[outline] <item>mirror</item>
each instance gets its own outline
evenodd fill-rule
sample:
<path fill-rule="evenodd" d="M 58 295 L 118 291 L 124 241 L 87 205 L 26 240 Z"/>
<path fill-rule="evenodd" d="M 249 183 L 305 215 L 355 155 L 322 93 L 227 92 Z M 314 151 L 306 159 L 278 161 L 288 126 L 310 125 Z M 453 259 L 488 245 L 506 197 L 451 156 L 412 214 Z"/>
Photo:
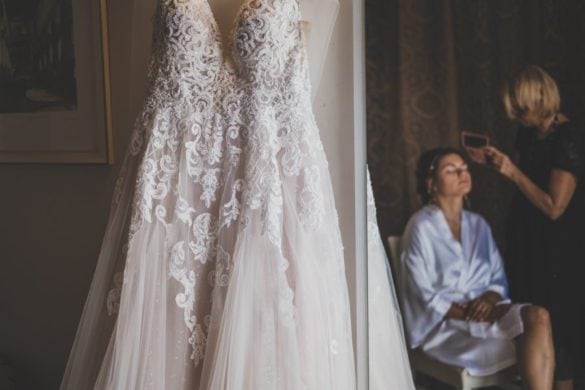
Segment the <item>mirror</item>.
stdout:
<path fill-rule="evenodd" d="M 385 244 L 388 236 L 403 236 L 408 221 L 422 206 L 415 174 L 419 157 L 424 151 L 440 146 L 456 148 L 469 158 L 461 143 L 461 129 L 469 129 L 479 134 L 514 161 L 518 158 L 517 139 L 519 124 L 508 119 L 500 95 L 502 86 L 527 64 L 536 64 L 544 68 L 557 83 L 561 97 L 561 109 L 574 123 L 579 124 L 580 112 L 585 105 L 585 81 L 582 71 L 585 67 L 584 25 L 585 7 L 577 3 L 514 1 L 500 2 L 402 2 L 395 0 L 366 0 L 367 22 L 367 151 L 380 234 Z M 556 311 L 568 311 L 559 307 L 555 298 L 523 294 L 521 286 L 537 265 L 519 270 L 513 265 L 519 262 L 518 244 L 533 248 L 548 238 L 536 235 L 520 244 L 518 233 L 516 241 L 511 241 L 513 210 L 524 195 L 518 186 L 490 167 L 469 162 L 469 172 L 473 180 L 467 208 L 485 219 L 501 255 L 513 301 L 539 304 L 547 308 L 551 315 L 557 344 L 566 344 L 554 329 Z M 583 360 L 574 352 L 574 368 L 571 374 L 558 374 L 557 378 L 573 378 L 577 387 L 582 386 Z M 548 281 L 540 284 L 541 288 L 561 291 L 554 272 L 550 271 Z M 582 327 L 583 309 L 580 305 L 568 318 Z M 567 237 L 580 228 L 580 222 L 572 222 Z M 580 351 L 583 347 L 583 339 L 579 334 L 574 342 Z M 578 185 L 574 193 L 575 199 L 583 196 L 582 185 Z M 567 275 L 567 285 L 575 286 L 580 282 Z M 397 269 L 392 269 L 397 285 L 402 282 Z M 546 223 L 556 229 L 561 229 L 561 223 Z M 525 223 L 521 229 L 530 229 L 531 223 Z M 536 219 L 550 219 L 543 214 Z M 370 297 L 370 311 L 375 310 Z M 541 249 L 534 252 L 536 256 L 545 250 Z M 437 384 L 438 378 L 427 378 Z"/>

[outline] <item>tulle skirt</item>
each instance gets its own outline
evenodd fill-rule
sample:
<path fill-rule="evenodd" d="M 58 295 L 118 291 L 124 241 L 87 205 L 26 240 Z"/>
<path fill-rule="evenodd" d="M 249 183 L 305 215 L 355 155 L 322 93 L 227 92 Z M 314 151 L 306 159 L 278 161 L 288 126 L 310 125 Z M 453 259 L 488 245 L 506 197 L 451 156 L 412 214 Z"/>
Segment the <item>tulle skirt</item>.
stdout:
<path fill-rule="evenodd" d="M 414 390 L 414 383 L 407 352 L 403 324 L 392 275 L 388 259 L 380 235 L 377 222 L 375 205 L 369 173 L 368 171 L 367 180 L 367 194 L 368 204 L 367 211 L 368 233 L 368 316 L 369 344 L 369 389 L 374 390 L 397 389 L 404 390 Z"/>
<path fill-rule="evenodd" d="M 161 201 L 164 208 L 155 208 L 152 219 L 137 219 L 136 184 L 144 181 L 144 161 L 129 153 L 119 180 L 105 237 L 93 281 L 61 386 L 62 390 L 96 389 L 137 390 L 249 389 L 260 390 L 290 389 L 351 390 L 356 387 L 349 301 L 338 221 L 326 161 L 322 153 L 315 156 L 318 162 L 299 176 L 279 173 L 274 186 L 281 196 L 276 218 L 267 217 L 263 210 L 243 200 L 249 195 L 235 196 L 246 175 L 241 165 L 235 172 L 226 168 L 221 179 L 221 196 L 202 213 L 185 207 L 180 198 L 201 196 L 202 192 L 186 180 L 186 163 L 180 159 L 175 163 L 177 192 Z M 308 194 L 298 190 L 306 187 L 307 179 L 314 185 Z M 226 206 L 231 204 L 238 210 L 229 218 Z M 316 213 L 307 213 L 307 204 L 318 205 Z M 175 155 L 185 155 L 180 149 Z"/>

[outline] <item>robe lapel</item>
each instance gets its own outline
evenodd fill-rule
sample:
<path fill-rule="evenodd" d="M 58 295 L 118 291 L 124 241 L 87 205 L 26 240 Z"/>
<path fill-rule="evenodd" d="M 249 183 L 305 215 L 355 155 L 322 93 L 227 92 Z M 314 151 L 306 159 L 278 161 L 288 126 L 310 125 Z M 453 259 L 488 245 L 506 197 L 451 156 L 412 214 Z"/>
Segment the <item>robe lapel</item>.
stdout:
<path fill-rule="evenodd" d="M 447 260 L 449 261 L 456 262 L 456 273 L 450 272 L 450 277 L 453 277 L 453 282 L 461 292 L 461 288 L 466 284 L 469 267 L 469 263 L 466 260 L 464 249 L 464 240 L 468 235 L 464 235 L 464 230 L 468 230 L 465 225 L 465 211 L 462 215 L 461 227 L 462 229 L 462 239 L 460 243 L 454 236 L 443 213 L 440 208 L 436 206 L 432 206 L 434 210 L 432 210 L 434 221 L 439 230 L 441 236 L 445 243 L 452 258 Z"/>
<path fill-rule="evenodd" d="M 470 229 L 472 229 L 468 212 L 465 209 L 462 213 L 461 228 L 461 241 L 460 245 L 461 249 L 462 262 L 461 277 L 459 283 L 461 288 L 469 278 L 469 271 L 472 269 L 471 264 L 473 256 L 473 250 L 474 244 L 472 241 L 473 234 L 471 234 Z"/>

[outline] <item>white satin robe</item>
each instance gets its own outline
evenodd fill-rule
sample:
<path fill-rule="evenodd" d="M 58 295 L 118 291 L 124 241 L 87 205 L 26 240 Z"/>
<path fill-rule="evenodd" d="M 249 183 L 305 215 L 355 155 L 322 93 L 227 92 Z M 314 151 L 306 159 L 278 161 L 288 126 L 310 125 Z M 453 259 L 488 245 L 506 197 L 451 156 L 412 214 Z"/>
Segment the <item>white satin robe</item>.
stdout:
<path fill-rule="evenodd" d="M 480 215 L 466 210 L 462 212 L 461 231 L 461 242 L 455 239 L 442 212 L 437 206 L 430 205 L 424 207 L 412 216 L 406 228 L 402 243 L 401 264 L 399 285 L 409 346 L 413 348 L 421 348 L 424 352 L 440 361 L 465 368 L 473 375 L 488 375 L 516 363 L 514 338 L 524 331 L 520 313 L 522 305 L 515 305 L 499 320 L 494 323 L 445 319 L 445 315 L 453 302 L 466 302 L 489 290 L 499 293 L 504 299 L 503 303 L 509 303 L 507 293 L 508 287 L 501 257 L 488 224 Z"/>

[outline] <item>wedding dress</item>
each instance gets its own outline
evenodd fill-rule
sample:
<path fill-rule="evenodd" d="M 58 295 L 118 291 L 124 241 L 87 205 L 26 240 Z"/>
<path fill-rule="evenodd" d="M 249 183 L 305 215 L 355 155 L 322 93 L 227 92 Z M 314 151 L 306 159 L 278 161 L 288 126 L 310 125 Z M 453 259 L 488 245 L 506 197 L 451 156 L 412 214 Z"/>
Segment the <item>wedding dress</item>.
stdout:
<path fill-rule="evenodd" d="M 376 211 L 370 176 L 368 170 L 367 175 L 367 215 L 368 237 L 368 317 L 369 339 L 369 390 L 376 390 L 394 389 L 399 390 L 414 390 L 414 384 L 408 358 L 402 319 L 389 264 L 381 239 L 377 221 Z"/>
<path fill-rule="evenodd" d="M 94 277 L 61 386 L 61 390 L 102 389 L 136 390 L 213 389 L 295 390 L 299 389 L 332 390 L 356 389 L 349 303 L 339 228 L 327 163 L 312 110 L 308 65 L 301 32 L 299 0 L 246 0 L 234 23 L 231 52 L 222 47 L 222 38 L 207 0 L 157 0 L 149 83 L 144 107 L 137 121 L 113 198 L 112 209 Z"/>

